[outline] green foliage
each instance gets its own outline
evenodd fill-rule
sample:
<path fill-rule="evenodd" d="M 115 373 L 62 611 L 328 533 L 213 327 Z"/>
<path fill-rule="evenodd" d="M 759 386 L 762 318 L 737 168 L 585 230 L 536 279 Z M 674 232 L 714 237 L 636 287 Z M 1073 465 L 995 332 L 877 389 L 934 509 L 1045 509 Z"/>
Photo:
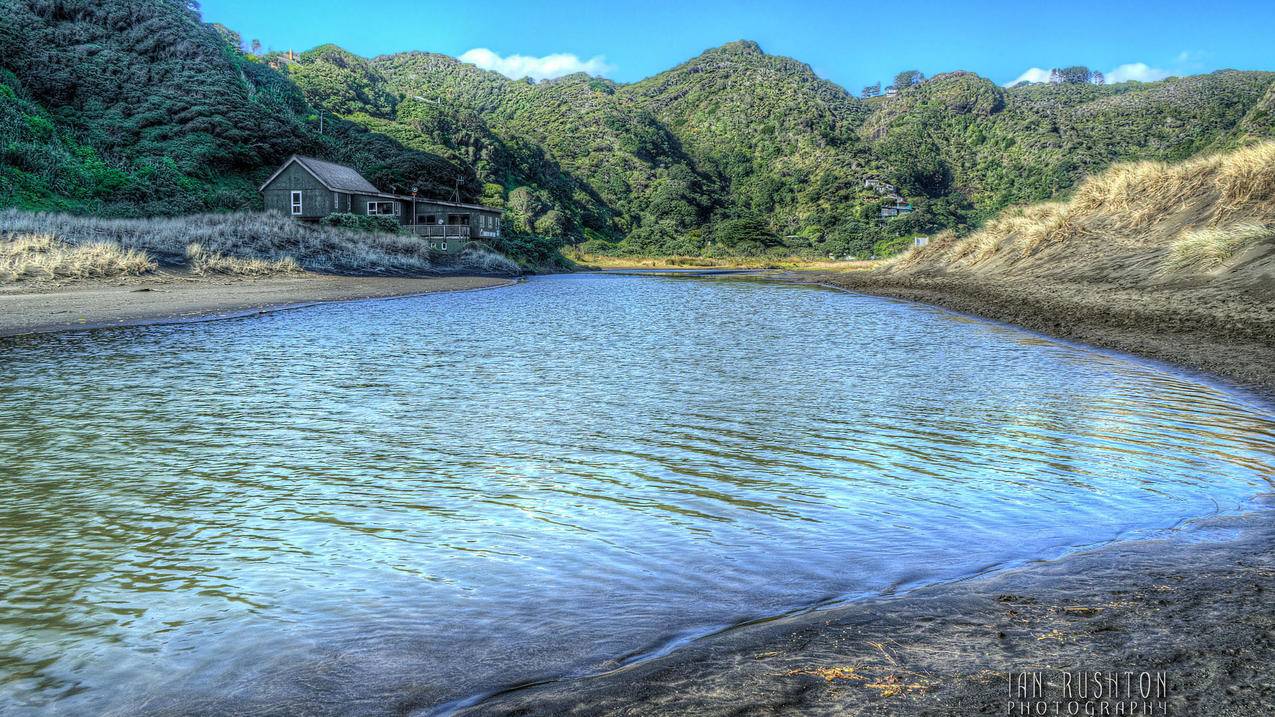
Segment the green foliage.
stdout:
<path fill-rule="evenodd" d="M 734 219 L 721 222 L 713 228 L 712 237 L 714 248 L 723 253 L 743 255 L 760 255 L 771 249 L 783 247 L 783 241 L 772 231 L 764 220 L 752 218 L 750 219 Z"/>
<path fill-rule="evenodd" d="M 350 213 L 333 213 L 321 219 L 321 225 L 362 232 L 380 234 L 393 234 L 402 233 L 403 229 L 397 220 L 388 216 L 369 216 Z"/>
<path fill-rule="evenodd" d="M 1231 71 L 1154 83 L 1101 85 L 1085 67 L 1059 69 L 1060 82 L 1004 89 L 972 73 L 949 73 L 926 80 L 914 69 L 895 77 L 898 96 L 861 101 L 794 60 L 767 55 L 753 42 L 728 43 L 642 82 L 626 85 L 578 74 L 547 82 L 513 81 L 442 55 L 412 52 L 366 60 L 329 44 L 304 53 L 294 62 L 279 53 L 243 55 L 243 38 L 227 28 L 205 25 L 182 0 L 104 0 L 72 2 L 8 2 L 0 26 L 0 204 L 110 215 L 164 215 L 260 207 L 256 188 L 290 153 L 310 154 L 353 166 L 384 190 L 506 207 L 504 250 L 529 265 L 552 266 L 559 247 L 579 243 L 601 253 L 866 255 L 881 241 L 944 229 L 965 232 L 1007 205 L 1064 197 L 1079 180 L 1120 160 L 1173 160 L 1275 134 L 1275 73 Z M 878 210 L 897 199 L 864 186 L 866 178 L 889 180 L 917 211 L 882 222 Z"/>
<path fill-rule="evenodd" d="M 903 252 L 913 245 L 914 241 L 912 236 L 902 236 L 876 242 L 873 246 L 872 255 L 878 258 L 887 258 Z"/>
<path fill-rule="evenodd" d="M 423 176 L 431 191 L 452 192 L 458 176 L 468 199 L 478 191 L 472 170 L 406 147 L 344 120 L 329 120 L 320 134 L 315 111 L 296 84 L 269 65 L 241 55 L 242 38 L 226 28 L 201 23 L 195 11 L 179 0 L 101 0 L 93 2 L 5 2 L 0 15 L 0 150 L 0 202 L 35 209 L 62 209 L 116 216 L 171 215 L 203 211 L 259 208 L 257 186 L 291 153 L 309 154 L 348 163 L 368 173 L 408 156 L 412 170 L 432 161 L 435 168 Z M 401 182 L 421 180 L 403 175 Z"/>
<path fill-rule="evenodd" d="M 1084 66 L 1072 66 L 1063 68 L 1055 68 L 1051 71 L 1050 80 L 1053 83 L 1070 84 L 1086 84 L 1092 82 L 1094 78 L 1094 73 L 1088 68 Z"/>
<path fill-rule="evenodd" d="M 920 72 L 916 70 L 906 70 L 896 74 L 893 81 L 893 85 L 896 89 L 901 90 L 917 85 L 924 81 L 924 75 Z"/>

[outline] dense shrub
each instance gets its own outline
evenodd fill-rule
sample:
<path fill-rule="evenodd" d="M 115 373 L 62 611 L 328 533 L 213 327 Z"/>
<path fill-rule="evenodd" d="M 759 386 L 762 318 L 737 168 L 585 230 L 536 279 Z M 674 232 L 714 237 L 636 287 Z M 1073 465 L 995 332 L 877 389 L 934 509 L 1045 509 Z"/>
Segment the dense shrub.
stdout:
<path fill-rule="evenodd" d="M 335 227 L 352 231 L 387 234 L 394 234 L 403 233 L 403 228 L 397 219 L 387 216 L 369 216 L 350 213 L 333 213 L 323 218 L 320 223 L 325 226 Z"/>

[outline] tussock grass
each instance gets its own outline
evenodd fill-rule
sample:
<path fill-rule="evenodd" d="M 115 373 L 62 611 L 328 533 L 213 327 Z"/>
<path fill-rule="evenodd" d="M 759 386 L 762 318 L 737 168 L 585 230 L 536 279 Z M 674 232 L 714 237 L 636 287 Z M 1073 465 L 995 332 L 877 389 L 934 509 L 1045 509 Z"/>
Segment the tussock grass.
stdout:
<path fill-rule="evenodd" d="M 197 275 L 262 276 L 293 274 L 301 271 L 300 266 L 290 256 L 277 260 L 247 259 L 225 256 L 208 251 L 201 244 L 189 244 L 186 253 L 191 271 Z"/>
<path fill-rule="evenodd" d="M 1222 227 L 1206 227 L 1187 231 L 1172 245 L 1166 264 L 1166 269 L 1171 272 L 1213 272 L 1223 267 L 1232 259 L 1259 242 L 1275 240 L 1275 229 L 1255 222 L 1244 222 Z"/>
<path fill-rule="evenodd" d="M 11 281 L 27 279 L 66 280 L 95 278 L 99 279 L 141 275 L 157 269 L 156 263 L 142 251 L 121 248 L 118 244 L 100 241 L 78 245 L 68 245 L 50 234 L 16 233 L 2 233 L 0 237 L 0 280 Z"/>
<path fill-rule="evenodd" d="M 30 213 L 12 210 L 0 211 L 0 236 L 39 236 L 86 259 L 91 252 L 106 252 L 96 246 L 113 247 L 129 261 L 117 260 L 116 276 L 125 271 L 142 272 L 135 267 L 143 265 L 154 271 L 156 264 L 189 269 L 199 274 L 258 276 L 294 273 L 301 270 L 335 274 L 404 276 L 439 273 L 519 274 L 517 265 L 489 249 L 477 247 L 456 258 L 441 257 L 429 250 L 427 243 L 411 236 L 365 233 L 330 227 L 306 225 L 279 214 L 265 213 L 208 214 L 169 218 L 137 219 L 110 219 L 47 213 Z M 0 273 L 9 280 L 48 275 L 33 268 Z M 108 275 L 91 273 L 69 274 L 64 267 L 58 278 L 92 278 Z"/>
<path fill-rule="evenodd" d="M 1174 164 L 1141 162 L 1117 165 L 1082 182 L 1069 201 L 1044 203 L 1009 209 L 964 239 L 939 234 L 926 246 L 902 257 L 886 270 L 890 271 L 966 269 L 980 271 L 1012 271 L 1019 275 L 1083 273 L 1088 270 L 1095 280 L 1146 281 L 1182 274 L 1216 275 L 1227 272 L 1246 249 L 1275 239 L 1275 142 L 1267 142 Z"/>

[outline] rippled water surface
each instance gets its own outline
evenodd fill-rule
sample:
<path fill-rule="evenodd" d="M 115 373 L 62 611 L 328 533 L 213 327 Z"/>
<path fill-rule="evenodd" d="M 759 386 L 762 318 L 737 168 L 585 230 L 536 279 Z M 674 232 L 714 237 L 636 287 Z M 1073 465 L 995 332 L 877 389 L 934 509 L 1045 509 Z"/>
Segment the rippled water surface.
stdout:
<path fill-rule="evenodd" d="M 423 711 L 520 681 L 603 670 L 722 626 L 817 604 L 957 577 L 1238 507 L 1270 485 L 1275 422 L 1269 405 L 1168 370 L 920 307 L 811 288 L 753 282 L 582 275 L 538 279 L 504 290 L 320 307 L 243 320 L 27 338 L 0 343 L 0 705 L 19 712 L 202 713 L 228 709 L 348 714 Z"/>

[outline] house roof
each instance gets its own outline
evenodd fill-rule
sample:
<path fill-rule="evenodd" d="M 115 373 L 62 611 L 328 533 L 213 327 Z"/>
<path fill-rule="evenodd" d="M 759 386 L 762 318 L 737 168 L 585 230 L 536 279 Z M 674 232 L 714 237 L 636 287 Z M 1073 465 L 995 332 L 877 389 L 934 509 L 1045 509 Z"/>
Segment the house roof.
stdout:
<path fill-rule="evenodd" d="M 289 166 L 295 161 L 311 174 L 330 191 L 350 193 L 393 199 L 438 205 L 503 213 L 504 209 L 480 205 L 428 199 L 388 193 L 379 190 L 354 169 L 346 166 L 309 157 L 293 155 L 258 189 L 263 191 Z"/>
<path fill-rule="evenodd" d="M 263 190 L 289 166 L 295 161 L 311 174 L 330 191 L 352 192 L 378 195 L 382 193 L 354 169 L 346 166 L 313 158 L 294 155 L 286 162 L 263 184 L 259 191 Z"/>
<path fill-rule="evenodd" d="M 295 160 L 308 170 L 321 182 L 331 190 L 336 191 L 379 193 L 380 191 L 354 169 L 346 166 L 308 157 L 296 156 Z"/>
<path fill-rule="evenodd" d="M 462 208 L 488 211 L 494 213 L 503 213 L 504 209 L 500 208 L 474 204 L 470 204 L 416 197 L 415 200 L 417 204 L 428 204 Z M 412 200 L 412 197 L 399 197 L 408 200 Z"/>

